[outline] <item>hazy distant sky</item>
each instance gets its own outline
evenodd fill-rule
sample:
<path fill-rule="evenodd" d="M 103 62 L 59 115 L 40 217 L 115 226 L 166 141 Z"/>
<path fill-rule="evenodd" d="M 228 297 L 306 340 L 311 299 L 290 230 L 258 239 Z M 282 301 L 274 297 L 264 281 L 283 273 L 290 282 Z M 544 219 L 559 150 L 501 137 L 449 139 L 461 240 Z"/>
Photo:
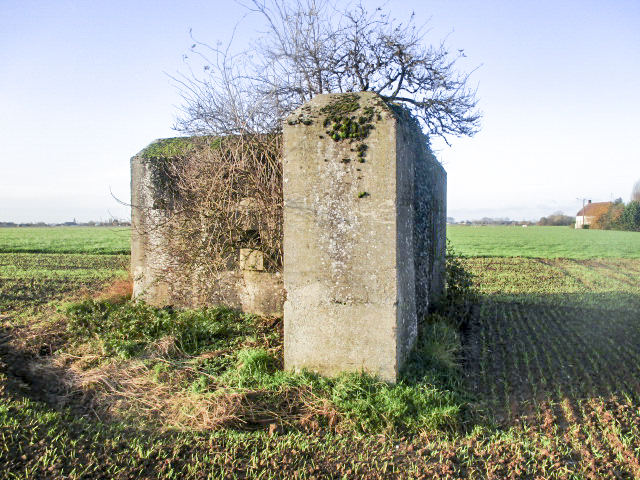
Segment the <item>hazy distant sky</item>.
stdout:
<path fill-rule="evenodd" d="M 640 177 L 640 1 L 636 0 L 508 0 L 390 0 L 384 8 L 402 21 L 415 11 L 417 21 L 430 21 L 426 40 L 436 44 L 446 37 L 451 50 L 465 49 L 464 70 L 479 67 L 472 77 L 484 113 L 483 128 L 474 138 L 451 139 L 451 147 L 435 141 L 438 156 L 448 172 L 448 215 L 460 220 L 494 216 L 533 220 L 560 211 L 573 216 L 582 207 L 582 198 L 605 201 L 621 197 L 628 202 L 632 186 Z M 190 55 L 190 27 L 199 40 L 213 44 L 218 40 L 227 42 L 239 21 L 234 45 L 241 49 L 260 27 L 261 19 L 231 0 L 0 0 L 0 221 L 60 222 L 75 219 L 82 221 L 131 216 L 112 196 L 127 201 L 130 195 L 129 159 L 156 138 L 177 136 L 171 128 L 181 100 L 166 73 L 188 72 L 182 55 Z M 380 3 L 364 0 L 372 7 Z"/>

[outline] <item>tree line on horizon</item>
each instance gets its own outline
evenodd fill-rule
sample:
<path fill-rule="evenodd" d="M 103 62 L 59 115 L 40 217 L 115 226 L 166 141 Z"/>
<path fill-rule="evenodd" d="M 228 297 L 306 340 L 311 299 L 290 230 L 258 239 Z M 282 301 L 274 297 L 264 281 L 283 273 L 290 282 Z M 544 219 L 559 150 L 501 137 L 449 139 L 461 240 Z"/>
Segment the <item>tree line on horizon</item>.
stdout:
<path fill-rule="evenodd" d="M 131 222 L 128 220 L 121 220 L 112 218 L 105 221 L 99 221 L 77 222 L 75 220 L 71 222 L 54 223 L 38 222 L 21 222 L 17 223 L 13 222 L 0 222 L 0 228 L 30 227 L 46 227 L 69 226 L 103 227 L 123 226 L 121 227 L 131 226 Z"/>

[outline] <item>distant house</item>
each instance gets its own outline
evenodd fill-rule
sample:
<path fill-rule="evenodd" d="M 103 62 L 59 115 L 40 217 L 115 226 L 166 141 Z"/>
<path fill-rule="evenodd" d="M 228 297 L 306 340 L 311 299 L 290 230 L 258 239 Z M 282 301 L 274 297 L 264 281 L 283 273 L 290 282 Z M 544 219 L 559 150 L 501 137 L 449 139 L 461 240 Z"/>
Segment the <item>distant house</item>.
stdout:
<path fill-rule="evenodd" d="M 597 218 L 608 210 L 613 204 L 612 202 L 599 202 L 593 203 L 589 199 L 588 202 L 576 215 L 575 228 L 588 228 L 588 226 L 595 222 Z"/>

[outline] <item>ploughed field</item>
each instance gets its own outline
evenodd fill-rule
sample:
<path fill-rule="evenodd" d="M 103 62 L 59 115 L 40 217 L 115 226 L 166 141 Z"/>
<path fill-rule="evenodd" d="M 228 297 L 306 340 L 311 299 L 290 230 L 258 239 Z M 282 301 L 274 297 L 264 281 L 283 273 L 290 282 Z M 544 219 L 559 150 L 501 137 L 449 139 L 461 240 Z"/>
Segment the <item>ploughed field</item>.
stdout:
<path fill-rule="evenodd" d="M 477 401 L 477 410 L 489 413 L 497 424 L 522 437 L 523 448 L 534 454 L 530 460 L 539 464 L 554 465 L 556 477 L 565 478 L 640 478 L 640 261 L 633 259 L 608 259 L 590 260 L 499 258 L 466 258 L 464 264 L 474 274 L 482 296 L 477 312 L 467 328 L 465 367 L 467 382 Z"/>
<path fill-rule="evenodd" d="M 475 391 L 479 392 L 491 410 L 505 420 L 536 414 L 536 405 L 572 400 L 578 401 L 594 397 L 622 397 L 637 403 L 640 399 L 640 297 L 637 292 L 640 287 L 640 263 L 635 260 L 566 260 L 472 258 L 465 261 L 467 268 L 475 274 L 484 296 L 477 315 L 470 324 L 468 331 L 468 354 L 467 374 Z"/>
<path fill-rule="evenodd" d="M 253 424 L 247 416 L 197 429 L 197 418 L 187 428 L 167 427 L 156 422 L 164 413 L 151 404 L 153 391 L 166 392 L 172 375 L 188 386 L 174 394 L 175 399 L 212 399 L 201 391 L 202 379 L 214 378 L 213 370 L 202 370 L 205 361 L 219 369 L 233 364 L 233 347 L 173 356 L 155 354 L 134 361 L 105 351 L 107 345 L 122 345 L 114 335 L 107 343 L 82 343 L 67 330 L 71 321 L 62 304 L 70 300 L 117 294 L 127 273 L 126 236 L 113 237 L 108 229 L 91 229 L 94 237 L 79 235 L 80 228 L 45 232 L 50 247 L 31 246 L 21 240 L 19 229 L 0 229 L 0 478 L 490 478 L 563 479 L 640 478 L 640 234 L 607 231 L 605 237 L 561 227 L 499 228 L 454 227 L 448 235 L 455 250 L 466 255 L 459 262 L 474 275 L 478 295 L 461 333 L 462 349 L 453 353 L 460 366 L 422 384 L 406 383 L 405 390 L 389 390 L 391 396 L 413 399 L 396 407 L 409 409 L 392 422 L 390 411 L 376 413 L 387 397 L 371 395 L 367 404 L 352 405 L 369 383 L 330 385 L 310 378 L 308 383 L 270 383 L 277 373 L 248 390 L 227 386 L 237 403 L 275 397 L 280 402 L 266 404 Z M 441 423 L 419 423 L 439 409 L 421 410 L 408 392 L 441 393 L 460 384 L 461 392 L 436 398 L 449 417 Z M 115 373 L 136 371 L 136 386 L 146 394 L 137 398 L 134 390 L 121 390 L 112 395 L 111 415 L 102 414 L 100 401 L 106 400 L 104 384 L 116 388 Z M 247 337 L 250 344 L 278 350 L 278 322 L 257 320 L 261 328 Z M 287 424 L 261 423 L 266 410 L 282 407 L 305 410 Z M 103 372 L 102 383 L 78 383 L 81 371 Z M 137 422 L 114 408 L 124 403 L 147 416 Z M 403 417 L 423 427 L 402 428 Z M 389 387 L 375 385 L 374 395 Z M 195 413 L 182 411 L 183 419 Z M 100 245 L 99 233 L 107 237 Z M 74 239 L 64 238 L 72 230 Z"/>

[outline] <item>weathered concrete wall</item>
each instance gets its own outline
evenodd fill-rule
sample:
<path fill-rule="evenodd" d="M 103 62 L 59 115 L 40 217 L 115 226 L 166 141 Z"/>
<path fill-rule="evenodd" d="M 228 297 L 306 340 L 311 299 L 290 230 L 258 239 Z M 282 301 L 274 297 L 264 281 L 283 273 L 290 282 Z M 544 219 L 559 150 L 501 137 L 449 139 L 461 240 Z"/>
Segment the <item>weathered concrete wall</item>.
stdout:
<path fill-rule="evenodd" d="M 284 128 L 284 266 L 287 297 L 284 308 L 285 332 L 285 367 L 291 369 L 307 368 L 326 374 L 365 370 L 391 382 L 396 380 L 401 366 L 416 341 L 419 317 L 428 311 L 429 301 L 443 291 L 444 243 L 446 212 L 445 185 L 446 175 L 427 147 L 427 142 L 417 125 L 400 110 L 393 111 L 374 93 L 318 96 L 290 116 Z"/>
<path fill-rule="evenodd" d="M 444 293 L 445 284 L 446 232 L 446 172 L 428 147 L 427 140 L 413 120 L 405 117 L 400 130 L 405 148 L 414 149 L 408 154 L 416 158 L 414 182 L 415 186 L 414 207 L 415 222 L 414 243 L 416 282 L 416 305 L 418 319 L 424 318 L 428 314 L 429 310 L 441 297 Z"/>
<path fill-rule="evenodd" d="M 283 278 L 281 273 L 265 271 L 260 251 L 240 249 L 230 263 L 232 268 L 226 271 L 210 272 L 201 271 L 181 264 L 173 253 L 170 239 L 180 222 L 175 215 L 171 180 L 165 177 L 162 160 L 145 157 L 145 150 L 131 159 L 132 221 L 132 251 L 131 266 L 134 283 L 133 297 L 157 306 L 172 305 L 184 307 L 195 307 L 223 305 L 262 315 L 282 315 L 284 299 Z"/>
<path fill-rule="evenodd" d="M 133 297 L 147 300 L 150 304 L 163 305 L 168 303 L 170 287 L 167 281 L 163 281 L 161 273 L 170 265 L 170 257 L 165 238 L 170 234 L 170 208 L 162 208 L 166 194 L 154 180 L 157 176 L 158 165 L 153 161 L 137 154 L 131 160 L 132 223 L 131 271 L 134 283 L 133 290 Z"/>

